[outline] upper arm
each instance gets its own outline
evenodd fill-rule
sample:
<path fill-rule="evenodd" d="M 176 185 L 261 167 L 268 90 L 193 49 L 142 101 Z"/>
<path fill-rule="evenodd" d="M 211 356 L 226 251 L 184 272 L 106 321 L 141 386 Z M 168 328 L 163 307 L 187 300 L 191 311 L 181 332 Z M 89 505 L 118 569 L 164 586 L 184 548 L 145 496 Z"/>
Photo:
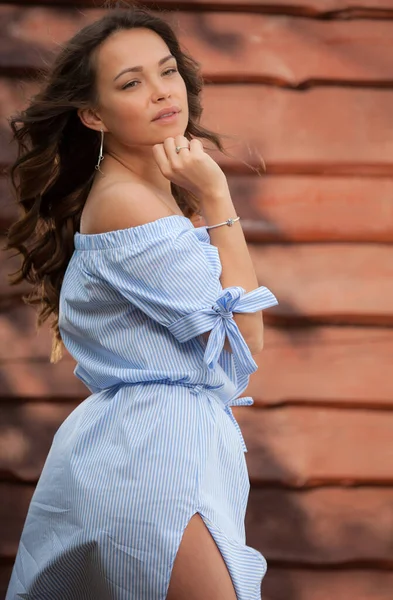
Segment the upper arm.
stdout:
<path fill-rule="evenodd" d="M 109 239 L 116 239 L 116 245 L 109 245 L 100 260 L 92 260 L 90 267 L 101 279 L 105 280 L 136 307 L 157 322 L 166 327 L 182 343 L 209 331 L 209 338 L 204 355 L 204 361 L 210 369 L 215 367 L 227 336 L 238 363 L 239 373 L 252 372 L 256 369 L 256 364 L 232 313 L 254 312 L 278 303 L 270 291 L 262 286 L 248 293 L 238 285 L 223 289 L 220 281 L 221 265 L 217 248 L 211 245 L 206 230 L 196 230 L 188 219 L 174 216 L 167 207 L 162 207 L 161 201 L 150 198 L 148 207 L 146 196 L 136 198 L 135 193 L 127 195 L 125 190 L 118 186 L 118 194 L 110 210 L 104 209 L 99 215 L 107 218 L 106 231 L 115 230 Z"/>

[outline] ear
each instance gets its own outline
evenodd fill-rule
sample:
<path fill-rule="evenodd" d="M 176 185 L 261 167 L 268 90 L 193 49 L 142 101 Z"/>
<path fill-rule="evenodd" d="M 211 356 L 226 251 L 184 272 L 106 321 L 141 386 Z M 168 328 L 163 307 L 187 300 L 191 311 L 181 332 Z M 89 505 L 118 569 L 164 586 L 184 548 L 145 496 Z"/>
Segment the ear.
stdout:
<path fill-rule="evenodd" d="M 100 117 L 99 114 L 90 108 L 82 108 L 77 110 L 77 113 L 82 123 L 87 127 L 94 130 L 98 131 L 102 129 L 106 132 L 108 131 Z"/>

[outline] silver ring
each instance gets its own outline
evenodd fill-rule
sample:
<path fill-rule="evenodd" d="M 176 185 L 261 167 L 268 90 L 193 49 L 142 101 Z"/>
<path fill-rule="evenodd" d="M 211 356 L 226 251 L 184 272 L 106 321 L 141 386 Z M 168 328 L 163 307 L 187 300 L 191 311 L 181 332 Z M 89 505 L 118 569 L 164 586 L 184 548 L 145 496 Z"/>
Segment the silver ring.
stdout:
<path fill-rule="evenodd" d="M 177 146 L 175 147 L 176 153 L 179 153 L 182 148 L 186 148 L 189 149 L 189 146 Z"/>

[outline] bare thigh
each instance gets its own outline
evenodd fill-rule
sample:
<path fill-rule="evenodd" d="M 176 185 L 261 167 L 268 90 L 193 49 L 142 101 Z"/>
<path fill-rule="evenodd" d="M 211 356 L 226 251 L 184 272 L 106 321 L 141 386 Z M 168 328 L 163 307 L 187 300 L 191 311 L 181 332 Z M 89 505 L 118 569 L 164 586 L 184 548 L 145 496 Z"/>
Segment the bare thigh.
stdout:
<path fill-rule="evenodd" d="M 167 596 L 167 600 L 238 600 L 225 562 L 214 540 L 200 515 L 196 512 L 190 520 L 184 532 L 174 563 Z"/>

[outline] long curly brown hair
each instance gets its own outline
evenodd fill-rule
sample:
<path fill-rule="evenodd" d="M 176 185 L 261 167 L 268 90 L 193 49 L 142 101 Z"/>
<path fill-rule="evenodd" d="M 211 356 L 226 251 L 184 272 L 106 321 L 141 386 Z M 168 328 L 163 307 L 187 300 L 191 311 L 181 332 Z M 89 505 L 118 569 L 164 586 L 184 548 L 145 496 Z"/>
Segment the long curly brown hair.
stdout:
<path fill-rule="evenodd" d="M 51 68 L 45 75 L 40 92 L 31 98 L 27 107 L 9 119 L 14 141 L 18 143 L 18 156 L 7 172 L 22 216 L 8 228 L 5 250 L 15 249 L 22 258 L 21 269 L 9 275 L 9 283 L 14 286 L 25 280 L 34 286 L 29 294 L 22 297 L 26 304 L 39 305 L 37 316 L 37 330 L 50 316 L 53 341 L 50 362 L 55 363 L 61 359 L 64 350 L 58 324 L 58 311 L 61 286 L 67 266 L 74 250 L 74 233 L 79 231 L 81 214 L 96 173 L 95 167 L 100 145 L 99 133 L 83 125 L 77 113 L 78 108 L 96 106 L 98 99 L 95 83 L 94 52 L 113 32 L 135 28 L 147 28 L 157 33 L 165 42 L 177 61 L 179 71 L 186 84 L 189 112 L 189 120 L 185 134 L 187 138 L 197 137 L 209 140 L 222 152 L 226 154 L 219 136 L 199 124 L 202 111 L 200 96 L 203 86 L 199 63 L 182 51 L 174 31 L 165 21 L 141 7 L 110 9 L 102 18 L 83 28 L 62 47 Z M 185 216 L 191 218 L 200 209 L 197 199 L 184 189 L 172 184 L 172 193 Z"/>

